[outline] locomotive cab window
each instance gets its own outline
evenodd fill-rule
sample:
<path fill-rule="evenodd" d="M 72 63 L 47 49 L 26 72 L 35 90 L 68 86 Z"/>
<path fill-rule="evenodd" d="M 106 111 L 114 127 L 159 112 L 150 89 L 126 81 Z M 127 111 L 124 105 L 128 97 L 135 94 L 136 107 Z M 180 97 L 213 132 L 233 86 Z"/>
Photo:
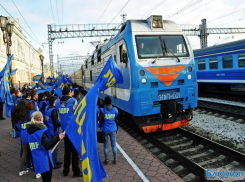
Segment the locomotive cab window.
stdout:
<path fill-rule="evenodd" d="M 90 70 L 90 81 L 92 81 L 92 70 Z"/>
<path fill-rule="evenodd" d="M 205 70 L 206 68 L 205 63 L 205 59 L 200 59 L 202 60 L 198 60 L 198 69 L 201 70 Z"/>
<path fill-rule="evenodd" d="M 238 63 L 239 67 L 245 67 L 245 54 L 242 54 L 238 55 Z"/>
<path fill-rule="evenodd" d="M 210 58 L 209 61 L 209 65 L 210 69 L 218 69 L 218 59 L 216 58 Z"/>
<path fill-rule="evenodd" d="M 222 58 L 223 68 L 232 68 L 233 66 L 233 60 L 232 56 L 225 56 Z"/>
<path fill-rule="evenodd" d="M 136 38 L 137 50 L 139 59 L 151 58 L 164 57 L 176 57 L 174 56 L 181 57 L 188 57 L 189 55 L 185 41 L 182 35 L 168 35 L 160 36 L 156 35 L 158 36 L 136 36 Z"/>
<path fill-rule="evenodd" d="M 128 55 L 126 46 L 123 44 L 119 46 L 120 56 L 120 63 L 126 63 L 128 59 Z"/>

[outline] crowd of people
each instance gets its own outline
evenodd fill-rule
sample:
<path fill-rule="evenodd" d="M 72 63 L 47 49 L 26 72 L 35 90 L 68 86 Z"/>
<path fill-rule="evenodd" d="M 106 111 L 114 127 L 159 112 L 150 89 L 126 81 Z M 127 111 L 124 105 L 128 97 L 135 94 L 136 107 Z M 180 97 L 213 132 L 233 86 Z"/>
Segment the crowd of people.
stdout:
<path fill-rule="evenodd" d="M 51 92 L 37 93 L 37 90 L 29 87 L 24 87 L 23 95 L 20 90 L 10 89 L 10 91 L 14 104 L 14 106 L 11 111 L 12 133 L 12 138 L 20 137 L 20 159 L 19 176 L 23 176 L 31 169 L 35 170 L 36 178 L 42 177 L 43 182 L 49 182 L 52 178 L 52 169 L 60 169 L 63 163 L 63 175 L 68 176 L 70 169 L 70 164 L 72 164 L 73 177 L 82 177 L 83 175 L 79 167 L 79 155 L 69 138 L 64 132 L 70 121 L 76 109 L 82 98 L 81 91 L 76 89 L 72 92 L 71 86 L 65 86 L 62 91 L 62 96 L 59 98 L 53 91 Z M 104 104 L 101 108 L 97 107 L 97 117 L 98 127 L 105 132 L 104 154 L 105 156 L 104 164 L 109 164 L 108 145 L 108 140 L 110 136 L 111 143 L 114 159 L 113 164 L 117 163 L 116 135 L 118 130 L 117 122 L 118 110 L 112 106 L 110 97 L 105 97 Z M 54 147 L 59 141 L 64 139 L 65 148 L 64 155 L 64 161 L 62 162 L 57 160 L 58 147 Z M 51 152 L 52 147 L 54 149 L 52 153 Z M 2 115 L 0 115 L 0 119 L 2 119 Z"/>

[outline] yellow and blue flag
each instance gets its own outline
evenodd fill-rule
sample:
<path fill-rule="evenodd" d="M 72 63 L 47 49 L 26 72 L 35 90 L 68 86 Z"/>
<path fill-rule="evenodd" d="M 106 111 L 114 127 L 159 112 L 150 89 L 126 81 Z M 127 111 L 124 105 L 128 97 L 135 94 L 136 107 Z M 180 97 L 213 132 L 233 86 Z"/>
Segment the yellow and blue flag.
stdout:
<path fill-rule="evenodd" d="M 42 75 L 36 75 L 33 77 L 33 81 L 38 81 L 44 76 Z"/>
<path fill-rule="evenodd" d="M 15 70 L 14 70 L 10 73 L 9 74 L 10 78 L 11 77 L 16 74 L 16 73 L 18 69 L 17 67 Z"/>
<path fill-rule="evenodd" d="M 67 82 L 67 80 L 65 76 L 66 75 L 63 75 L 61 81 L 60 81 L 58 86 L 55 91 L 55 92 L 60 98 L 62 95 L 62 91 Z"/>
<path fill-rule="evenodd" d="M 43 82 L 43 77 L 41 77 L 38 82 L 38 85 L 43 89 L 47 89 L 47 85 Z"/>
<path fill-rule="evenodd" d="M 116 64 L 113 64 L 114 60 L 110 57 L 107 63 L 103 69 L 98 79 L 93 87 L 89 91 L 79 104 L 76 110 L 74 115 L 70 121 L 65 131 L 71 141 L 78 152 L 82 158 L 82 162 L 83 180 L 86 182 L 101 182 L 103 178 L 107 177 L 102 165 L 98 154 L 97 141 L 97 123 L 96 108 L 98 98 L 98 94 L 99 90 L 103 90 L 108 88 L 117 83 L 122 83 L 123 79 L 119 69 Z"/>
<path fill-rule="evenodd" d="M 116 83 L 123 83 L 123 78 L 122 74 L 112 56 L 111 55 L 107 62 L 100 74 L 95 83 L 96 84 L 101 84 L 99 92 L 100 91 L 104 91 L 108 88 L 115 84 Z"/>
<path fill-rule="evenodd" d="M 9 57 L 5 67 L 2 71 L 1 73 L 3 81 L 0 83 L 3 84 L 3 90 L 2 88 L 0 92 L 1 98 L 3 94 L 5 94 L 5 100 L 3 101 L 2 99 L 2 102 L 6 102 L 5 107 L 6 112 L 6 116 L 10 118 L 11 116 L 11 109 L 14 105 L 10 92 L 9 86 L 10 82 L 10 76 L 9 74 L 10 66 L 13 55 Z M 3 91 L 4 93 L 2 93 Z"/>

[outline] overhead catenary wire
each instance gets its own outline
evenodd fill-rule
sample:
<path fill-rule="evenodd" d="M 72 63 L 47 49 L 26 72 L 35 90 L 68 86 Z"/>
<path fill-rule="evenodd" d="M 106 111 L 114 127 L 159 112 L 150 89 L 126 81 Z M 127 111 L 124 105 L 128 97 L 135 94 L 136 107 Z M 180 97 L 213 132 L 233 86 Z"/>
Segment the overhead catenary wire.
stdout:
<path fill-rule="evenodd" d="M 56 1 L 56 7 L 57 13 L 58 23 L 59 25 L 59 16 L 58 9 L 57 0 Z"/>
<path fill-rule="evenodd" d="M 189 14 L 189 13 L 194 11 L 210 3 L 214 1 L 215 0 L 212 0 L 208 2 L 207 3 L 200 6 L 182 15 L 178 17 L 172 19 L 177 19 L 181 17 L 187 15 L 185 14 Z"/>
<path fill-rule="evenodd" d="M 107 6 L 104 11 L 101 15 L 96 23 L 98 23 L 101 18 L 104 14 L 109 6 L 111 4 L 112 0 L 110 0 L 109 4 Z"/>
<path fill-rule="evenodd" d="M 194 2 L 193 1 L 193 0 L 189 3 L 183 8 L 176 13 L 173 14 L 168 16 L 168 18 L 172 18 L 172 17 L 177 15 L 182 12 L 190 8 L 199 3 L 203 1 L 204 0 L 198 0 Z"/>
<path fill-rule="evenodd" d="M 24 20 L 27 25 L 34 36 L 36 38 L 37 42 L 39 42 L 40 45 L 41 43 L 40 42 L 34 33 L 25 19 L 21 12 L 18 8 L 16 4 L 15 4 L 13 0 L 12 1 L 13 3 L 20 14 Z"/>
<path fill-rule="evenodd" d="M 38 41 L 34 39 L 23 27 L 19 25 L 22 30 L 32 39 L 37 43 L 42 46 L 39 42 L 36 42 Z M 13 16 L 4 8 L 2 4 L 0 4 L 7 14 L 10 14 L 8 15 L 12 17 L 11 18 L 15 21 L 16 21 L 14 17 L 13 19 Z"/>
<path fill-rule="evenodd" d="M 51 2 L 51 0 L 50 1 L 50 8 L 51 6 L 52 15 L 54 23 L 55 25 L 55 22 L 53 10 Z"/>
<path fill-rule="evenodd" d="M 225 15 L 214 19 L 207 22 L 211 22 L 222 18 L 230 15 L 236 13 L 240 11 L 245 10 L 245 8 L 238 10 Z"/>
<path fill-rule="evenodd" d="M 109 25 L 118 15 L 127 5 L 130 1 L 130 0 L 127 1 L 127 2 L 116 15 L 110 22 L 108 25 L 109 27 Z"/>
<path fill-rule="evenodd" d="M 141 19 L 151 12 L 158 8 L 159 7 L 168 0 L 164 0 L 162 1 L 155 6 L 147 12 L 146 13 L 142 15 Z"/>

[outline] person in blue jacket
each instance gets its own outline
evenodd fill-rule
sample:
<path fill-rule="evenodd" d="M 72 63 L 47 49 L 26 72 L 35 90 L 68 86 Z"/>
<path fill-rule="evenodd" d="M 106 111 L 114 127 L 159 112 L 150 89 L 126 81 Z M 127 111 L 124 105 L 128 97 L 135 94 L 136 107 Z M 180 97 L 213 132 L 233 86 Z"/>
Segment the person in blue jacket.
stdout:
<path fill-rule="evenodd" d="M 47 128 L 45 124 L 43 122 L 43 116 L 41 112 L 39 111 L 35 111 L 32 115 L 32 117 L 31 122 L 26 125 L 28 134 L 29 145 L 30 147 L 33 159 L 36 174 L 37 173 L 41 173 L 42 179 L 43 182 L 51 182 L 52 178 L 52 169 L 54 166 L 52 158 L 52 155 L 50 150 L 56 145 L 56 143 L 63 139 L 65 137 L 64 133 L 57 135 L 50 140 L 49 139 L 48 135 L 46 134 Z"/>
<path fill-rule="evenodd" d="M 20 135 L 22 146 L 23 152 L 20 163 L 19 176 L 21 176 L 27 173 L 29 171 L 24 169 L 24 165 L 26 161 L 26 158 L 28 154 L 29 150 L 28 140 L 28 136 L 26 128 L 26 124 L 30 121 L 30 116 L 28 108 L 25 100 L 20 100 L 14 110 L 13 116 L 14 118 L 14 120 L 17 126 L 20 130 Z"/>
<path fill-rule="evenodd" d="M 100 114 L 102 114 L 104 119 L 102 120 L 104 120 L 101 124 L 100 126 L 102 131 L 106 132 L 105 133 L 105 137 L 104 150 L 105 159 L 104 163 L 107 164 L 108 164 L 109 159 L 108 152 L 109 152 L 108 147 L 108 140 L 110 136 L 112 150 L 113 152 L 114 159 L 113 163 L 116 164 L 117 162 L 117 154 L 116 139 L 116 135 L 118 131 L 118 127 L 117 122 L 118 111 L 117 108 L 112 106 L 110 97 L 106 96 L 104 101 L 105 103 L 105 104 L 104 108 L 100 108 Z"/>
<path fill-rule="evenodd" d="M 27 105 L 30 111 L 30 115 L 32 115 L 32 113 L 39 110 L 38 105 L 38 95 L 36 90 L 31 90 L 30 94 L 31 98 L 27 103 Z"/>
<path fill-rule="evenodd" d="M 46 106 L 45 111 L 45 122 L 48 129 L 47 133 L 51 138 L 51 139 L 60 133 L 59 132 L 60 123 L 58 119 L 58 114 L 55 106 L 56 104 L 57 98 L 53 96 L 52 95 L 49 99 L 49 101 L 50 105 Z M 58 162 L 57 159 L 58 145 L 53 152 L 52 154 L 52 158 L 55 166 L 54 169 L 57 169 L 61 167 L 62 162 Z"/>
<path fill-rule="evenodd" d="M 39 93 L 38 96 L 38 107 L 40 112 L 42 112 L 43 116 L 45 112 L 45 108 L 47 105 L 45 101 L 45 97 L 44 93 Z"/>
<path fill-rule="evenodd" d="M 65 130 L 74 114 L 74 112 L 77 106 L 77 101 L 76 99 L 72 97 L 72 93 L 70 87 L 66 86 L 65 86 L 62 91 L 62 96 L 56 103 L 56 108 L 59 114 L 61 122 L 61 127 L 64 131 Z M 67 135 L 66 136 L 64 140 L 65 147 L 64 160 L 64 164 L 63 175 L 66 176 L 68 175 L 70 166 L 70 161 L 71 161 L 70 157 L 72 154 L 72 163 L 73 177 L 82 177 L 82 173 L 80 172 L 79 165 L 78 153 Z"/>

